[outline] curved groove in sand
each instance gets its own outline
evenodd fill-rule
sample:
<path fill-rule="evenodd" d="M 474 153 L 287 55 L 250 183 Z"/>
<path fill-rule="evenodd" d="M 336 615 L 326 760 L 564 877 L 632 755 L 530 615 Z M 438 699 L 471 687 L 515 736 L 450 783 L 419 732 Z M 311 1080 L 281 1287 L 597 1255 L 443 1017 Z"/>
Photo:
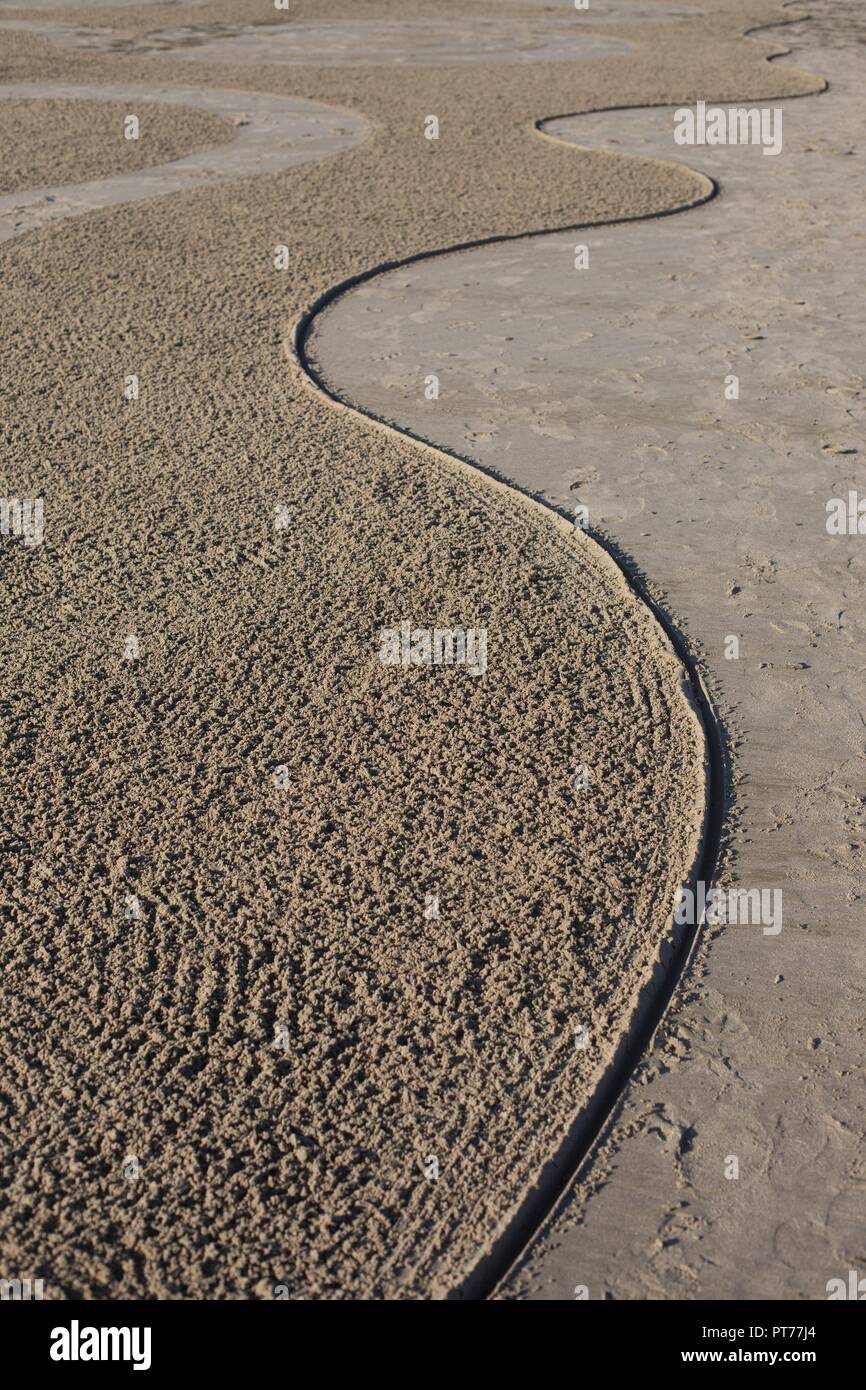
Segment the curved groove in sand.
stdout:
<path fill-rule="evenodd" d="M 638 984 L 630 1020 L 613 1054 L 593 1083 L 590 1100 L 572 1119 L 561 1142 L 487 1251 L 447 1297 L 458 1300 L 483 1300 L 490 1297 L 550 1213 L 599 1136 L 631 1074 L 658 1027 L 678 981 L 699 940 L 702 922 L 682 927 L 673 926 L 670 940 L 659 942 L 659 953 L 646 978 Z M 470 242 L 381 264 L 334 286 L 315 301 L 297 321 L 285 346 L 310 391 L 336 409 L 352 411 L 388 433 L 409 438 L 453 469 L 484 475 L 489 485 L 520 496 L 525 505 L 542 511 L 546 519 L 573 539 L 575 528 L 565 512 L 522 486 L 406 428 L 393 424 L 335 394 L 312 365 L 305 347 L 316 318 L 329 305 L 356 286 L 387 271 L 463 249 L 545 235 L 548 229 Z M 690 887 L 701 881 L 708 885 L 714 880 L 724 814 L 728 767 L 722 731 L 707 687 L 682 635 L 636 576 L 622 564 L 614 547 L 599 535 L 583 532 L 586 544 L 597 548 L 599 557 L 614 565 L 631 592 L 649 611 L 681 663 L 685 677 L 682 692 L 697 713 L 704 734 L 706 763 L 704 820 L 696 860 L 683 882 Z M 710 200 L 718 192 L 713 180 L 705 179 L 712 187 L 694 202 L 647 216 L 663 217 Z M 563 231 L 644 219 L 626 218 L 593 224 L 580 223 L 552 230 Z"/>
<path fill-rule="evenodd" d="M 574 1115 L 559 1146 L 489 1248 L 448 1297 L 454 1299 L 485 1299 L 492 1295 L 556 1205 L 601 1136 L 634 1069 L 661 1022 L 677 984 L 697 946 L 705 921 L 672 930 L 667 962 L 662 953 L 646 979 L 638 983 L 631 1019 L 614 1053 L 596 1080 L 589 1102 Z M 519 494 L 526 504 L 540 508 L 551 522 L 574 532 L 565 511 L 514 480 L 340 396 L 314 366 L 307 349 L 314 323 L 324 310 L 358 286 L 388 272 L 417 263 L 487 246 L 542 237 L 548 235 L 658 219 L 689 211 L 710 201 L 720 192 L 717 180 L 681 161 L 655 159 L 651 162 L 681 171 L 685 169 L 697 180 L 701 192 L 693 199 L 653 213 L 593 222 L 583 222 L 473 240 L 379 264 L 336 284 L 316 299 L 294 324 L 286 349 L 309 389 L 333 407 L 352 411 L 385 431 L 412 439 L 448 466 L 484 475 L 493 485 Z M 685 671 L 703 729 L 708 766 L 704 824 L 696 863 L 685 881 L 690 887 L 700 880 L 709 887 L 715 876 L 729 783 L 729 767 L 723 730 L 702 674 L 682 634 L 629 566 L 616 545 L 598 534 L 586 532 L 586 541 L 616 565 L 632 592 L 645 605 L 672 646 Z M 548 132 L 544 127 L 566 116 L 548 116 L 532 121 L 530 129 L 542 138 L 579 149 L 584 148 Z M 601 108 L 574 116 L 654 109 L 650 104 Z M 829 86 L 825 79 L 817 90 L 776 97 L 761 96 L 761 102 L 821 94 Z M 793 19 L 744 31 L 745 36 L 798 21 Z M 768 62 L 791 53 L 787 50 L 768 56 Z"/>
<path fill-rule="evenodd" d="M 229 179 L 271 173 L 335 154 L 368 138 L 372 127 L 358 114 L 308 100 L 241 91 L 155 85 L 44 83 L 5 83 L 0 86 L 0 100 L 60 98 L 131 103 L 136 97 L 143 102 L 185 106 L 224 118 L 235 126 L 235 138 L 223 145 L 206 146 L 180 158 L 128 174 L 119 174 L 77 183 L 39 188 L 0 196 L 0 243 L 62 218 L 212 184 Z"/>

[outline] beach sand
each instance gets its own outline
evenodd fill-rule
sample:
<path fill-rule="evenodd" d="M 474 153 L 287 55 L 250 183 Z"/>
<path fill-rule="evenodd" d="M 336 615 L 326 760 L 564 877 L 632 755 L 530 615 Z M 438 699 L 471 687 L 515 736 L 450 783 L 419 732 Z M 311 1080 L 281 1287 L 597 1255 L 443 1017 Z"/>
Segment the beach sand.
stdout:
<path fill-rule="evenodd" d="M 861 847 L 864 751 L 859 704 L 863 576 L 859 536 L 829 534 L 827 500 L 856 491 L 865 395 L 856 355 L 866 329 L 858 287 L 865 271 L 857 213 L 864 147 L 854 7 L 814 4 L 814 18 L 780 30 L 795 65 L 832 79 L 828 92 L 759 108 L 781 122 L 782 149 L 766 158 L 757 146 L 676 147 L 672 107 L 571 116 L 545 123 L 544 133 L 580 146 L 686 162 L 718 180 L 723 196 L 675 217 L 483 247 L 388 272 L 340 297 L 316 322 L 309 349 L 329 385 L 345 398 L 499 471 L 565 511 L 582 502 L 592 523 L 625 551 L 682 632 L 716 696 L 735 755 L 728 844 L 717 881 L 780 894 L 783 929 L 764 933 L 761 921 L 710 930 L 612 1133 L 506 1295 L 569 1298 L 579 1278 L 599 1297 L 819 1298 L 828 1280 L 858 1262 L 857 1151 L 862 1125 L 858 1064 L 862 1049 Z M 442 375 L 442 396 L 429 403 L 416 390 L 420 362 Z M 742 1171 L 735 1184 L 724 1172 L 727 1154 L 739 1155 Z M 574 247 L 586 241 L 588 268 L 574 270 Z M 729 372 L 738 374 L 738 399 L 724 396 Z"/>
<path fill-rule="evenodd" d="M 136 170 L 178 158 L 203 145 L 216 145 L 233 139 L 233 128 L 216 116 L 184 107 L 175 113 L 157 102 L 139 107 L 135 110 L 147 138 L 125 140 L 123 125 L 129 109 L 121 103 L 50 99 L 0 101 L 0 195 L 32 188 L 51 182 L 77 181 Z"/>
<path fill-rule="evenodd" d="M 686 170 L 553 145 L 529 129 L 539 116 L 604 106 L 814 91 L 819 83 L 738 37 L 746 24 L 779 16 L 775 5 L 715 5 L 711 18 L 610 25 L 632 48 L 614 56 L 563 64 L 469 64 L 400 70 L 250 65 L 64 50 L 35 35 L 0 30 L 0 71 L 5 81 L 156 82 L 284 93 L 359 112 L 374 128 L 366 142 L 322 162 L 69 219 L 3 245 L 5 496 L 45 497 L 46 541 L 34 549 L 4 538 L 7 758 L 4 826 L 17 862 L 4 913 L 5 1125 L 14 1175 L 1 1233 L 5 1266 L 46 1280 L 51 1297 L 273 1297 L 441 1297 L 460 1287 L 536 1178 L 631 1020 L 637 992 L 668 933 L 676 887 L 693 866 L 705 808 L 705 743 L 676 660 L 652 616 L 599 548 L 518 497 L 313 395 L 286 346 L 291 324 L 330 286 L 384 261 L 484 237 L 650 213 L 693 200 L 702 184 Z M 488 632 L 488 671 L 387 668 L 378 661 L 379 631 L 406 618 L 419 626 L 483 626 Z M 130 34 L 157 28 L 155 7 L 121 14 Z M 198 6 L 172 10 L 172 24 L 204 22 Z M 424 119 L 441 113 L 440 140 L 424 139 Z M 274 270 L 274 244 L 289 246 L 289 271 Z M 578 763 L 591 773 L 580 801 L 572 781 Z M 346 17 L 349 7 L 316 5 L 316 17 Z M 141 383 L 137 401 L 122 396 L 130 372 Z M 209 22 L 246 11 L 214 4 Z M 71 157 L 64 178 L 89 176 Z"/>

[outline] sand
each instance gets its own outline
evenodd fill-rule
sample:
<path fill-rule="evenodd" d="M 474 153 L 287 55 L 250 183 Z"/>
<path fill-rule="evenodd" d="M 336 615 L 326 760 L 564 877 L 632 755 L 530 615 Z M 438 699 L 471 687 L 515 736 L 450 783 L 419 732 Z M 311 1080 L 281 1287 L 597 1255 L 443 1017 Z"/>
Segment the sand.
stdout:
<path fill-rule="evenodd" d="M 572 22 L 570 17 L 532 16 L 523 22 L 514 17 L 477 16 L 470 13 L 443 18 L 408 18 L 397 15 L 379 20 L 352 17 L 349 21 L 322 24 L 292 20 L 288 22 L 155 28 L 144 34 L 120 36 L 104 28 L 29 22 L 28 32 L 43 33 L 60 46 L 116 53 L 153 53 L 211 63 L 229 57 L 233 63 L 275 63 L 379 66 L 476 63 L 480 61 L 510 64 L 593 58 L 627 50 L 626 42 L 594 33 Z"/>
<path fill-rule="evenodd" d="M 164 105 L 148 103 L 135 109 L 140 122 L 139 139 L 124 138 L 124 123 L 130 109 L 120 102 L 91 105 L 69 99 L 0 100 L 0 194 L 27 189 L 73 177 L 77 180 L 141 170 L 149 165 L 174 160 L 203 145 L 216 145 L 233 139 L 233 127 L 214 115 L 185 108 L 181 113 L 169 112 Z"/>
<path fill-rule="evenodd" d="M 629 53 L 577 64 L 511 65 L 506 86 L 481 64 L 381 74 L 363 69 L 258 68 L 64 52 L 31 35 L 0 35 L 3 79 L 231 85 L 350 107 L 374 123 L 374 136 L 343 155 L 279 173 L 80 216 L 6 244 L 3 315 L 8 331 L 5 495 L 46 497 L 46 543 L 32 550 L 4 540 L 8 801 L 4 823 L 18 862 L 4 915 L 5 1091 L 14 1175 L 1 1236 L 6 1267 L 45 1280 L 52 1297 L 271 1297 L 276 1283 L 296 1297 L 440 1297 L 458 1289 L 534 1181 L 630 1021 L 637 991 L 667 936 L 675 887 L 693 864 L 705 804 L 703 741 L 677 662 L 650 615 L 597 547 L 516 498 L 314 397 L 284 349 L 290 323 L 330 285 L 383 260 L 484 236 L 662 210 L 696 190 L 692 176 L 647 161 L 617 175 L 610 155 L 580 156 L 529 133 L 528 122 L 547 112 L 734 90 L 737 96 L 810 89 L 802 73 L 767 69 L 760 50 L 737 39 L 746 11 L 730 4 L 708 20 L 635 25 Z M 491 640 L 487 674 L 382 667 L 377 632 L 405 616 L 420 624 L 485 625 Z M 448 139 L 424 141 L 422 119 L 439 106 L 448 117 Z M 574 806 L 576 762 L 590 766 L 592 808 Z M 273 270 L 273 242 L 286 238 L 291 272 Z M 140 399 L 121 397 L 127 373 L 140 377 Z M 588 1027 L 589 1047 L 575 1049 L 574 1027 Z"/>
<path fill-rule="evenodd" d="M 163 126 L 175 112 L 182 130 L 190 116 L 212 122 L 225 137 L 220 145 L 209 144 L 185 155 L 179 148 L 173 156 L 163 149 L 160 163 L 160 142 L 150 142 L 150 117 L 140 114 L 138 142 L 147 154 L 133 173 L 121 163 L 114 172 L 104 169 L 102 178 L 84 178 L 92 169 L 87 161 L 76 163 L 78 152 L 74 142 L 53 178 L 49 151 L 57 136 L 44 137 L 37 147 L 42 161 L 15 171 L 16 191 L 0 197 L 0 242 L 42 226 L 86 212 L 253 174 L 273 172 L 330 155 L 368 137 L 369 125 L 350 113 L 300 99 L 243 92 L 159 85 L 46 83 L 0 83 L 0 111 L 33 105 L 57 105 L 75 112 L 74 126 L 81 127 L 89 117 L 98 128 L 113 99 L 123 99 L 118 129 L 122 129 L 125 114 L 158 110 Z M 75 182 L 61 182 L 64 173 Z M 38 186 L 47 176 L 51 182 Z"/>
<path fill-rule="evenodd" d="M 324 376 L 343 396 L 501 471 L 564 510 L 582 500 L 592 521 L 625 549 L 683 630 L 718 696 L 731 739 L 737 738 L 737 802 L 722 880 L 783 892 L 784 931 L 765 939 L 760 925 L 721 930 L 692 965 L 681 995 L 607 1142 L 502 1296 L 572 1297 L 575 1283 L 585 1282 L 593 1297 L 820 1298 L 829 1279 L 857 1264 L 865 1233 L 858 1188 L 862 1109 L 862 802 L 864 787 L 860 537 L 827 534 L 826 502 L 856 489 L 865 406 L 857 349 L 866 329 L 862 306 L 863 244 L 856 225 L 864 139 L 854 7 L 814 6 L 815 18 L 781 31 L 795 64 L 833 79 L 828 92 L 784 104 L 783 147 L 778 157 L 740 146 L 708 146 L 679 153 L 721 184 L 722 197 L 676 218 L 594 231 L 588 238 L 589 270 L 573 271 L 574 234 L 498 245 L 390 272 L 345 295 L 318 320 L 311 349 Z M 545 133 L 581 145 L 665 159 L 675 157 L 673 108 L 566 117 L 545 123 Z M 420 363 L 443 378 L 438 402 L 420 400 L 416 385 Z M 740 399 L 726 402 L 722 386 L 729 371 L 740 376 Z M 723 1171 L 730 1152 L 743 1164 L 735 1184 Z M 725 658 L 728 633 L 741 638 L 739 660 Z"/>
<path fill-rule="evenodd" d="M 862 716 L 864 571 L 860 536 L 827 534 L 827 501 L 858 489 L 865 391 L 858 350 L 866 329 L 861 297 L 865 249 L 858 229 L 864 134 L 859 61 L 866 32 L 859 6 L 814 0 L 811 20 L 783 31 L 794 61 L 831 79 L 827 94 L 785 107 L 786 163 L 759 181 L 753 168 L 703 160 L 727 191 L 715 229 L 699 215 L 680 243 L 686 264 L 696 266 L 695 244 L 716 235 L 724 296 L 695 279 L 690 288 L 692 321 L 665 325 L 709 361 L 726 331 L 744 330 L 742 418 L 726 416 L 722 451 L 706 402 L 663 390 L 665 414 L 683 433 L 640 481 L 647 509 L 664 506 L 686 534 L 675 547 L 633 517 L 627 481 L 614 470 L 609 524 L 665 587 L 668 603 L 700 638 L 723 698 L 728 725 L 740 746 L 728 878 L 784 887 L 786 927 L 777 939 L 717 931 L 688 975 L 666 1026 L 579 1186 L 504 1288 L 501 1297 L 568 1298 L 579 1278 L 600 1298 L 824 1298 L 831 1281 L 862 1265 L 866 1227 L 863 1204 L 863 811 L 866 771 Z M 709 444 L 721 466 L 717 482 L 686 457 Z M 718 661 L 725 630 L 743 636 L 739 663 Z M 674 467 L 685 504 L 670 510 L 669 468 Z M 730 1153 L 740 1160 L 736 1183 L 724 1175 Z M 665 294 L 658 284 L 646 298 L 660 313 Z M 696 330 L 702 311 L 711 314 L 715 332 Z M 732 255 L 736 244 L 752 246 L 751 258 Z"/>

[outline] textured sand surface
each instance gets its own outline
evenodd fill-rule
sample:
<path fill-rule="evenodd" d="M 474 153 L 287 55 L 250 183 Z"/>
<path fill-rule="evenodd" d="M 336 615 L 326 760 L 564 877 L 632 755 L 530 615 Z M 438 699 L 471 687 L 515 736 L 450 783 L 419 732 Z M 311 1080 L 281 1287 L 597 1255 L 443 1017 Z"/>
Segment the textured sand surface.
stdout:
<path fill-rule="evenodd" d="M 219 132 L 228 132 L 227 142 L 154 165 L 160 150 L 151 148 L 151 158 L 134 173 L 121 171 L 106 177 L 79 182 L 88 172 L 85 163 L 76 168 L 73 154 L 61 161 L 63 175 L 75 183 L 54 179 L 46 186 L 35 188 L 28 174 L 22 174 L 26 191 L 0 197 L 0 242 L 53 222 L 99 208 L 137 201 L 242 176 L 271 172 L 325 157 L 365 138 L 370 128 L 360 117 L 303 100 L 241 92 L 158 86 L 42 83 L 0 84 L 0 113 L 18 97 L 30 104 L 47 92 L 74 111 L 100 110 L 89 99 L 125 98 L 124 112 L 159 111 L 163 125 L 174 115 L 181 127 L 204 112 L 206 120 L 217 121 Z M 51 173 L 49 150 L 59 143 L 57 126 L 50 135 L 40 126 L 39 166 L 44 176 Z M 140 116 L 139 141 L 149 150 L 150 117 Z"/>
<path fill-rule="evenodd" d="M 593 1297 L 821 1298 L 827 1281 L 858 1265 L 866 1236 L 862 1199 L 863 1057 L 862 831 L 866 768 L 862 717 L 864 572 L 860 537 L 827 534 L 826 501 L 857 489 L 866 395 L 858 357 L 866 325 L 862 293 L 866 253 L 859 217 L 866 139 L 859 70 L 866 27 L 858 6 L 815 4 L 813 19 L 782 31 L 798 65 L 831 78 L 830 92 L 784 105 L 783 148 L 777 157 L 741 145 L 677 149 L 672 109 L 609 112 L 550 121 L 545 132 L 576 144 L 693 163 L 720 181 L 723 196 L 682 217 L 592 232 L 587 272 L 573 270 L 574 234 L 475 250 L 388 273 L 347 294 L 319 320 L 313 348 L 327 378 L 364 407 L 494 466 L 565 509 L 579 498 L 656 583 L 693 639 L 741 738 L 739 824 L 725 878 L 784 893 L 785 925 L 779 937 L 763 938 L 760 925 L 726 929 L 697 966 L 600 1159 L 537 1246 L 506 1296 L 571 1298 L 576 1283 L 587 1283 Z M 425 370 L 441 373 L 441 399 L 426 403 L 416 385 Z M 722 387 L 729 371 L 741 378 L 740 400 L 725 401 Z M 725 1156 L 739 1154 L 743 1169 L 736 1183 L 725 1179 Z M 740 660 L 725 660 L 726 634 L 740 634 Z"/>
<path fill-rule="evenodd" d="M 64 53 L 31 35 L 0 36 L 6 80 L 117 81 L 193 82 L 290 94 L 354 109 L 375 122 L 374 138 L 332 160 L 240 182 L 69 219 L 4 247 L 6 496 L 45 496 L 44 545 L 4 539 L 6 768 L 4 828 L 17 865 L 4 910 L 5 1116 L 13 1178 L 1 1228 L 5 1265 L 45 1279 L 51 1296 L 267 1297 L 280 1282 L 295 1296 L 440 1295 L 455 1287 L 539 1171 L 631 1011 L 635 987 L 663 939 L 676 885 L 691 865 L 703 801 L 702 741 L 675 662 L 646 611 L 594 546 L 513 498 L 313 398 L 281 351 L 289 323 L 327 286 L 374 263 L 475 237 L 662 209 L 696 189 L 689 174 L 559 148 L 529 133 L 528 122 L 546 112 L 637 100 L 670 101 L 736 81 L 737 95 L 809 87 L 802 73 L 771 71 L 735 37 L 745 10 L 727 5 L 708 24 L 665 22 L 663 47 L 645 21 L 628 55 L 574 65 L 512 65 L 506 86 L 481 66 L 395 72 L 238 68 Z M 377 631 L 406 617 L 421 625 L 485 625 L 490 637 L 487 675 L 380 666 Z M 439 105 L 448 135 L 425 142 L 423 119 Z M 575 763 L 591 768 L 589 796 L 575 804 Z M 273 269 L 276 241 L 290 245 L 290 272 Z M 129 372 L 141 380 L 140 400 L 121 397 Z M 576 1026 L 589 1027 L 589 1048 L 574 1049 Z M 123 659 L 130 634 L 141 644 L 138 660 Z M 439 916 L 423 915 L 429 893 L 439 894 Z"/>
<path fill-rule="evenodd" d="M 690 977 L 585 1180 L 504 1291 L 503 1297 L 569 1298 L 578 1279 L 601 1298 L 824 1298 L 830 1281 L 862 1266 L 866 1235 L 863 1195 L 864 1051 L 863 841 L 866 768 L 863 715 L 864 567 L 862 534 L 828 535 L 826 503 L 861 487 L 865 386 L 862 368 L 866 258 L 861 212 L 866 134 L 861 90 L 866 17 L 856 0 L 812 0 L 809 20 L 783 31 L 797 63 L 830 79 L 827 94 L 785 107 L 785 156 L 760 181 L 747 163 L 736 169 L 727 150 L 714 150 L 704 166 L 721 176 L 719 283 L 709 291 L 693 273 L 712 228 L 700 214 L 680 245 L 690 271 L 691 322 L 671 316 L 664 328 L 711 361 L 721 337 L 741 329 L 741 416 L 727 414 L 724 450 L 707 400 L 696 390 L 687 413 L 681 396 L 649 384 L 649 394 L 681 430 L 666 459 L 642 468 L 638 487 L 647 504 L 680 524 L 677 544 L 634 514 L 635 478 L 598 479 L 609 525 L 664 585 L 671 604 L 700 637 L 740 739 L 737 822 L 731 877 L 785 888 L 785 928 L 777 939 L 742 930 L 721 932 Z M 741 661 L 720 661 L 724 632 L 741 633 Z M 711 442 L 725 494 L 696 463 Z M 644 280 L 647 302 L 662 319 L 667 294 Z M 739 1155 L 740 1180 L 727 1182 L 722 1175 L 728 1154 Z M 671 509 L 671 468 L 685 504 Z M 701 313 L 711 315 L 716 334 L 698 326 Z M 753 254 L 737 259 L 735 247 L 749 244 Z"/>
<path fill-rule="evenodd" d="M 0 195 L 51 183 L 74 181 L 133 171 L 178 158 L 203 145 L 216 145 L 231 140 L 234 133 L 232 127 L 217 116 L 201 111 L 168 112 L 164 106 L 149 103 L 135 107 L 141 124 L 139 140 L 124 138 L 124 122 L 130 108 L 122 102 L 84 102 L 65 99 L 40 98 L 28 100 L 0 100 Z"/>

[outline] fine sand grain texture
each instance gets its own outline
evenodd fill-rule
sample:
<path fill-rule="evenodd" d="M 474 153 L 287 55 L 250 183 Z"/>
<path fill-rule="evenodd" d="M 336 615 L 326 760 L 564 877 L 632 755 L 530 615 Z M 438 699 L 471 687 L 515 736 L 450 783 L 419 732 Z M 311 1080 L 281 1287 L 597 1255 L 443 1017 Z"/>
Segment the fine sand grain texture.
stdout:
<path fill-rule="evenodd" d="M 628 163 L 539 140 L 529 124 L 544 113 L 730 91 L 738 96 L 816 89 L 803 72 L 766 68 L 763 49 L 737 37 L 746 20 L 778 13 L 760 3 L 716 5 L 711 19 L 613 24 L 632 48 L 608 59 L 510 66 L 506 84 L 495 64 L 382 71 L 220 64 L 64 51 L 29 33 L 0 35 L 0 69 L 6 81 L 151 82 L 261 91 L 346 107 L 374 124 L 370 140 L 323 162 L 66 219 L 3 247 L 5 497 L 45 498 L 44 543 L 4 537 L 4 831 L 14 865 L 3 908 L 4 1130 L 11 1181 L 1 1226 L 4 1263 L 46 1281 L 49 1297 L 271 1297 L 276 1283 L 296 1297 L 445 1296 L 470 1272 L 542 1168 L 629 1022 L 637 990 L 666 938 L 676 887 L 693 866 L 706 795 L 703 740 L 677 662 L 651 616 L 597 546 L 511 495 L 315 397 L 283 349 L 290 324 L 329 286 L 380 262 L 477 238 L 664 210 L 698 192 L 700 179 L 647 160 Z M 378 632 L 405 619 L 420 627 L 485 627 L 487 673 L 381 665 Z M 424 118 L 441 111 L 440 141 L 424 140 Z M 347 17 L 346 5 L 316 5 L 316 17 Z M 289 270 L 274 269 L 275 245 L 289 246 Z M 136 33 L 154 22 L 146 10 L 129 16 Z M 575 792 L 576 765 L 588 767 L 588 786 Z"/>

